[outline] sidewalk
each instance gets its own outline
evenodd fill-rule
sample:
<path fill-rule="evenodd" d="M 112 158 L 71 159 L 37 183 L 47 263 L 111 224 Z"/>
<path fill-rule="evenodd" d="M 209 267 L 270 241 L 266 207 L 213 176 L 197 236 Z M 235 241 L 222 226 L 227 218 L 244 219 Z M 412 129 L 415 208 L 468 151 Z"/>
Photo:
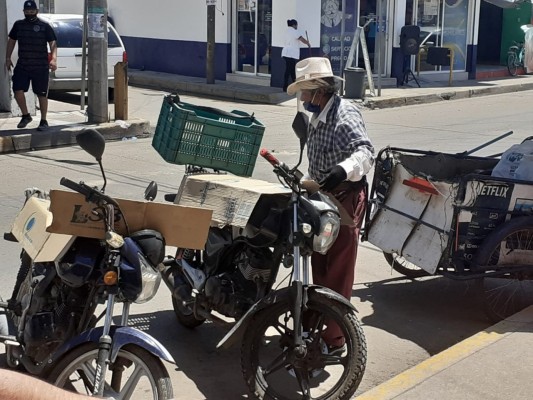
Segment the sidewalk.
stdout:
<path fill-rule="evenodd" d="M 134 119 L 126 121 L 116 121 L 100 124 L 91 124 L 87 123 L 87 117 L 83 111 L 72 111 L 72 105 L 67 106 L 63 103 L 55 101 L 49 101 L 49 109 L 47 119 L 50 128 L 43 132 L 37 131 L 40 115 L 38 110 L 32 121 L 25 129 L 16 129 L 21 117 L 9 117 L 10 114 L 0 115 L 0 154 L 5 153 L 21 152 L 60 146 L 76 144 L 75 136 L 84 129 L 95 128 L 103 134 L 107 140 L 120 140 L 125 137 L 145 137 L 149 135 L 150 129 L 149 122 L 145 120 Z"/>
<path fill-rule="evenodd" d="M 27 129 L 16 129 L 20 117 L 11 117 L 5 113 L 0 113 L 0 153 L 18 152 L 74 144 L 76 134 L 83 129 L 96 128 L 109 140 L 118 140 L 127 136 L 146 137 L 150 132 L 149 122 L 145 120 L 133 119 L 126 121 L 119 121 L 95 125 L 88 124 L 86 115 L 81 111 L 64 110 L 61 102 L 50 102 L 48 117 L 50 128 L 45 132 L 39 132 L 33 129 L 38 123 L 37 116 Z M 533 75 L 523 75 L 515 77 L 508 77 L 475 81 L 458 81 L 449 86 L 447 82 L 429 82 L 419 79 L 420 88 L 411 80 L 408 85 L 400 87 L 382 87 L 380 97 L 376 82 L 375 96 L 370 95 L 367 88 L 365 100 L 352 100 L 366 108 L 378 109 L 474 97 L 533 89 Z M 205 79 L 150 71 L 129 70 L 129 85 L 151 88 L 171 92 L 237 101 L 273 104 L 279 104 L 293 99 L 279 88 L 226 81 L 217 81 L 213 84 L 207 84 Z"/>
<path fill-rule="evenodd" d="M 500 400 L 505 399 L 522 400 L 531 399 L 533 391 L 533 361 L 533 306 L 532 306 L 434 356 L 357 397 L 358 400 L 430 400 L 435 399 L 458 400 Z"/>
<path fill-rule="evenodd" d="M 462 99 L 487 95 L 521 91 L 533 89 L 533 75 L 520 75 L 515 77 L 504 77 L 477 81 L 471 80 L 453 82 L 452 86 L 448 86 L 448 81 L 438 82 L 428 82 L 419 76 L 420 89 L 413 80 L 408 85 L 400 87 L 382 87 L 380 97 L 376 81 L 374 81 L 375 89 L 375 96 L 370 95 L 367 88 L 365 100 L 353 100 L 371 109 L 396 107 L 406 105 L 412 105 L 457 99 Z M 277 104 L 292 99 L 279 88 L 267 87 L 227 81 L 217 81 L 213 84 L 207 84 L 205 78 L 188 77 L 164 73 L 148 71 L 129 70 L 129 81 L 131 85 L 152 88 L 172 92 L 222 98 L 232 100 L 240 100 L 260 103 Z"/>

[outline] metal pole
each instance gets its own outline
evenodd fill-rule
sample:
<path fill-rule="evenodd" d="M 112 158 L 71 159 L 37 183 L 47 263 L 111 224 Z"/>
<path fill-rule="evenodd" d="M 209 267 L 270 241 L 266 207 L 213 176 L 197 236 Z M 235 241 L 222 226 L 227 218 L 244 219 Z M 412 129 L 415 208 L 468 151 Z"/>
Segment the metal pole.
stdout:
<path fill-rule="evenodd" d="M 382 0 L 377 0 L 377 19 L 376 24 L 377 26 L 376 39 L 374 51 L 375 55 L 377 51 L 377 71 L 378 77 L 377 75 L 378 81 L 378 97 L 381 96 L 381 66 L 382 44 L 382 24 L 384 24 L 384 19 L 382 13 Z"/>
<path fill-rule="evenodd" d="M 88 0 L 88 86 L 88 123 L 102 123 L 109 121 L 108 112 L 108 76 L 107 53 L 108 43 L 107 20 L 108 13 L 107 0 Z"/>
<path fill-rule="evenodd" d="M 82 61 L 81 88 L 80 105 L 80 109 L 83 110 L 85 109 L 86 81 L 87 61 L 87 34 L 88 18 L 87 14 L 88 4 L 86 0 L 84 2 L 84 17 L 83 22 L 82 45 Z"/>
<path fill-rule="evenodd" d="M 212 4 L 207 4 L 207 45 L 206 68 L 206 84 L 215 84 L 215 74 L 214 72 L 215 66 L 215 17 L 216 5 Z"/>
<path fill-rule="evenodd" d="M 343 76 L 344 58 L 344 47 L 345 27 L 346 5 L 346 0 L 342 0 L 342 9 L 341 30 L 340 41 L 341 46 L 340 59 L 340 67 L 339 76 L 341 77 Z"/>

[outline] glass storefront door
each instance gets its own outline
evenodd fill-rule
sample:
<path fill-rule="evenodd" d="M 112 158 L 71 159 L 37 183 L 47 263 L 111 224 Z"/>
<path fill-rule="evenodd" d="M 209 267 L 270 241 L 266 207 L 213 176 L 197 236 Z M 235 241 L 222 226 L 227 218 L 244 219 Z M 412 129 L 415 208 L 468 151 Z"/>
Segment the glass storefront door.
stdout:
<path fill-rule="evenodd" d="M 272 33 L 272 0 L 237 0 L 237 32 L 236 67 L 236 71 L 263 75 L 270 74 L 270 53 Z"/>
<path fill-rule="evenodd" d="M 372 71 L 377 74 L 378 54 L 379 52 L 379 63 L 381 67 L 381 74 L 384 75 L 386 68 L 386 51 L 385 34 L 381 36 L 381 44 L 379 39 L 378 41 L 379 31 L 386 33 L 388 14 L 388 4 L 387 0 L 368 0 L 360 2 L 359 25 L 363 27 Z M 362 59 L 363 56 L 360 51 L 359 58 L 359 65 L 364 66 Z"/>
<path fill-rule="evenodd" d="M 421 28 L 420 38 L 421 54 L 420 71 L 428 71 L 449 70 L 449 67 L 434 66 L 426 63 L 427 53 L 427 49 L 433 46 L 453 48 L 454 58 L 453 70 L 465 70 L 466 66 L 466 50 L 467 30 L 468 12 L 469 14 L 468 0 L 415 0 L 416 19 L 415 23 Z"/>

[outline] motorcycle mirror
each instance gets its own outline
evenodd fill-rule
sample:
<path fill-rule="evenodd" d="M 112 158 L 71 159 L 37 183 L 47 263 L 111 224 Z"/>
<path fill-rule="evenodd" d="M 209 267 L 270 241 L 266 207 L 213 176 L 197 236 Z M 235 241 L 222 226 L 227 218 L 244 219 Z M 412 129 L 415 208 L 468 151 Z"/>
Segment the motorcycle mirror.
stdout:
<path fill-rule="evenodd" d="M 96 161 L 100 162 L 105 149 L 105 140 L 103 136 L 97 130 L 93 129 L 86 129 L 80 133 L 76 136 L 76 140 L 78 144 L 81 148 L 94 157 Z"/>
<path fill-rule="evenodd" d="M 85 129 L 75 137 L 78 144 L 83 149 L 88 153 L 94 157 L 99 164 L 103 179 L 104 179 L 104 183 L 101 189 L 102 193 L 104 193 L 107 182 L 105 174 L 102 163 L 102 156 L 104 152 L 105 148 L 105 139 L 101 133 L 94 129 Z"/>
<path fill-rule="evenodd" d="M 156 197 L 158 189 L 158 186 L 156 182 L 155 181 L 151 181 L 146 189 L 144 193 L 144 196 L 145 200 L 149 201 L 153 201 Z"/>
<path fill-rule="evenodd" d="M 308 129 L 309 119 L 308 115 L 301 111 L 298 111 L 294 119 L 292 124 L 292 128 L 296 135 L 300 140 L 300 147 L 302 151 L 307 141 L 307 137 Z"/>

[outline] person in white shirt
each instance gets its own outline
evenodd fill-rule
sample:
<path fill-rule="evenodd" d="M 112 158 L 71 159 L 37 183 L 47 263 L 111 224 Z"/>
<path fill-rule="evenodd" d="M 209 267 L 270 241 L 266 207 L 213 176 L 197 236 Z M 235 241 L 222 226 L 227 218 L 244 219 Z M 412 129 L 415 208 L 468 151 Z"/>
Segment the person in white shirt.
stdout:
<path fill-rule="evenodd" d="M 304 38 L 298 30 L 298 25 L 297 21 L 293 19 L 286 20 L 288 28 L 285 35 L 284 46 L 281 53 L 282 57 L 285 61 L 285 69 L 283 91 L 286 91 L 289 83 L 289 76 L 292 80 L 293 83 L 296 79 L 295 72 L 295 66 L 300 58 L 300 43 L 306 44 L 310 48 L 310 44 L 308 40 Z"/>

